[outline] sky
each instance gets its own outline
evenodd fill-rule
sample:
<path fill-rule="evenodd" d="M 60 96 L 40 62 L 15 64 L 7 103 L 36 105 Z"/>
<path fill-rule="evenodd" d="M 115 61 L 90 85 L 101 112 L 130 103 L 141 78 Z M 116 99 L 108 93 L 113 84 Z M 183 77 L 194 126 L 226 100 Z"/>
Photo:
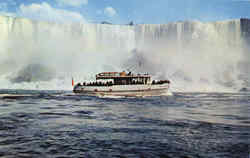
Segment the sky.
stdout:
<path fill-rule="evenodd" d="M 72 22 L 95 23 L 100 23 L 104 21 L 116 24 L 126 24 L 132 21 L 136 24 L 140 24 L 144 23 L 151 24 L 162 24 L 171 22 L 192 20 L 207 21 L 218 21 L 230 19 L 246 18 L 250 18 L 250 0 L 0 0 L 0 15 L 5 15 L 17 17 L 24 17 L 39 20 L 64 22 L 68 21 Z"/>

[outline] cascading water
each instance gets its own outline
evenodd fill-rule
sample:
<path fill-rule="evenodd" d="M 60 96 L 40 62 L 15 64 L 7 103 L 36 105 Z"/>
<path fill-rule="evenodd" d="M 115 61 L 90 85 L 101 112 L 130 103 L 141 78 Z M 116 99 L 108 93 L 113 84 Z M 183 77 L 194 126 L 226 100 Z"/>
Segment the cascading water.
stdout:
<path fill-rule="evenodd" d="M 233 20 L 231 21 L 215 22 L 211 23 L 191 22 L 182 22 L 159 25 L 140 25 L 136 26 L 136 44 L 139 54 L 148 60 L 151 67 L 150 66 L 152 72 L 165 76 L 167 76 L 176 83 L 174 89 L 181 91 L 185 90 L 192 91 L 222 91 L 236 89 L 240 87 L 242 83 L 238 76 L 243 72 L 239 67 L 240 62 L 245 58 L 244 51 L 244 45 L 241 30 L 241 20 Z M 149 68 L 149 66 L 141 66 L 145 67 Z"/>
<path fill-rule="evenodd" d="M 248 20 L 232 20 L 228 21 L 204 23 L 198 22 L 181 22 L 157 25 L 145 24 L 132 26 L 120 25 L 84 24 L 71 23 L 65 24 L 33 21 L 26 19 L 0 16 L 0 41 L 1 45 L 0 52 L 0 78 L 1 88 L 54 89 L 71 89 L 71 76 L 74 76 L 76 81 L 81 81 L 91 79 L 97 73 L 101 71 L 119 71 L 126 68 L 134 66 L 134 71 L 150 72 L 156 78 L 169 78 L 172 82 L 172 91 L 219 91 L 238 90 L 244 86 L 248 86 L 249 58 L 247 43 L 248 31 Z"/>
<path fill-rule="evenodd" d="M 89 79 L 94 76 L 96 72 L 107 70 L 115 71 L 119 65 L 134 47 L 135 41 L 134 32 L 133 27 L 129 26 L 90 24 L 79 24 L 71 23 L 65 24 L 42 22 L 32 21 L 27 19 L 6 17 L 0 17 L 0 40 L 1 46 L 0 53 L 1 57 L 0 62 L 0 78 L 1 88 L 54 89 L 72 89 L 71 84 L 71 77 L 73 76 L 76 81 L 82 81 L 85 79 Z"/>

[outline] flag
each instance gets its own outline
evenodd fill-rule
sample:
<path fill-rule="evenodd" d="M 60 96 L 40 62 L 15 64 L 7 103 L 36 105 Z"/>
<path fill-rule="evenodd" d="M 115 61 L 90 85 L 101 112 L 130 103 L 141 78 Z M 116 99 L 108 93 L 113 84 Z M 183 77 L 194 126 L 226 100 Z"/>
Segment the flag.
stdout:
<path fill-rule="evenodd" d="M 74 86 L 74 81 L 72 76 L 72 86 Z"/>

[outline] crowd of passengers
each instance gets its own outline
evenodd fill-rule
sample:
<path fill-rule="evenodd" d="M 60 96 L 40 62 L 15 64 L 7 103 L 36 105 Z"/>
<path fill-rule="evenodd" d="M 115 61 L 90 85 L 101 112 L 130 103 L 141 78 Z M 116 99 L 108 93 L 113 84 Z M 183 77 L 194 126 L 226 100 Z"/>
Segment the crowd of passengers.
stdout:
<path fill-rule="evenodd" d="M 111 81 L 107 82 L 88 82 L 90 83 L 83 82 L 82 84 L 80 83 L 77 84 L 77 86 L 105 86 L 120 85 L 140 85 L 144 84 L 143 82 L 139 81 L 132 81 L 131 83 L 127 84 L 120 83 L 118 84 L 119 83 L 114 83 Z M 152 83 L 152 85 L 156 85 L 159 84 L 157 85 L 161 84 L 170 83 L 170 81 L 168 80 L 163 80 L 157 81 L 153 80 Z"/>
<path fill-rule="evenodd" d="M 85 82 L 81 85 L 86 86 L 112 86 L 113 84 L 113 82 L 111 81 L 107 82 L 103 83 L 105 82 L 91 82 L 87 83 Z"/>
<path fill-rule="evenodd" d="M 157 81 L 153 80 L 152 83 L 153 84 L 163 84 L 168 83 L 169 85 L 170 81 L 168 80 L 163 80 Z"/>

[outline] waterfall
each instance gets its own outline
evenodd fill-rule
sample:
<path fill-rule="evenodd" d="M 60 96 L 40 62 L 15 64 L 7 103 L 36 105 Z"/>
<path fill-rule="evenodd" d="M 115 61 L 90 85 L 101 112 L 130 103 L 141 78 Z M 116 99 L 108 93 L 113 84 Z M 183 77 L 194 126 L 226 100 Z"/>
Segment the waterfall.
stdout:
<path fill-rule="evenodd" d="M 1 88 L 56 89 L 71 89 L 70 84 L 71 75 L 78 81 L 93 79 L 95 73 L 102 71 L 120 71 L 141 62 L 143 66 L 135 68 L 136 71 L 150 72 L 156 79 L 165 78 L 169 78 L 172 82 L 173 91 L 216 91 L 237 90 L 244 86 L 248 86 L 250 68 L 249 55 L 248 51 L 250 26 L 248 19 L 231 20 L 215 22 L 202 22 L 196 21 L 178 22 L 166 24 L 141 24 L 132 26 L 124 25 L 91 24 L 75 23 L 55 23 L 39 21 L 34 21 L 23 18 L 16 18 L 0 16 L 0 41 L 1 45 L 0 50 L 0 78 Z"/>
<path fill-rule="evenodd" d="M 243 66 L 239 66 L 246 58 L 245 39 L 242 35 L 242 30 L 241 20 L 227 20 L 229 21 L 211 22 L 204 23 L 197 21 L 180 22 L 165 24 L 153 24 L 155 25 L 145 24 L 136 26 L 136 42 L 137 54 L 131 60 L 136 57 L 140 60 L 144 60 L 144 68 L 140 69 L 140 71 L 149 71 L 160 78 L 167 77 L 175 83 L 173 86 L 176 91 L 233 91 L 239 89 L 244 83 L 240 76 L 244 73 L 243 77 L 247 75 L 244 71 L 242 67 L 246 67 L 246 63 L 250 63 L 248 59 Z"/>

